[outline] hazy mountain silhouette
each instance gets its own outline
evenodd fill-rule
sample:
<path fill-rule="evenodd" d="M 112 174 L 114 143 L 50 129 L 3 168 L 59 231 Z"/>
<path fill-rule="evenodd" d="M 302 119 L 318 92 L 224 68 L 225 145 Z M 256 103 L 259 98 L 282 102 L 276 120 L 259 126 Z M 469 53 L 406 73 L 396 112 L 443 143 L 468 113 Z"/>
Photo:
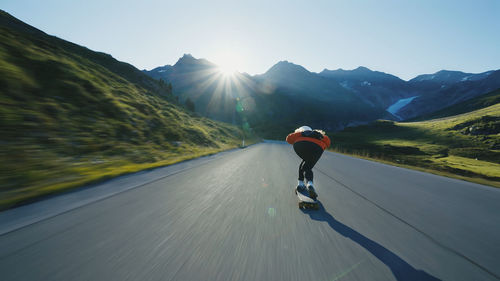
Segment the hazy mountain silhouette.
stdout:
<path fill-rule="evenodd" d="M 473 74 L 454 71 L 440 71 L 431 75 L 424 75 L 418 76 L 408 82 L 417 97 L 408 105 L 402 108 L 398 113 L 403 119 L 407 119 L 429 114 L 461 102 L 483 95 L 500 88 L 500 70 L 490 71 L 477 74 Z"/>
<path fill-rule="evenodd" d="M 319 75 L 333 79 L 345 88 L 371 104 L 377 107 L 387 108 L 398 100 L 409 97 L 413 94 L 407 82 L 393 75 L 377 71 L 373 71 L 365 67 L 359 67 L 353 70 L 345 70 L 341 69 L 335 70 L 330 70 L 324 69 Z"/>
<path fill-rule="evenodd" d="M 209 117 L 233 123 L 243 122 L 243 118 L 249 122 L 252 127 L 266 131 L 280 130 L 284 127 L 288 130 L 294 127 L 299 123 L 307 123 L 331 130 L 340 129 L 350 124 L 365 123 L 386 116 L 385 109 L 371 105 L 342 87 L 335 81 L 310 72 L 301 66 L 285 61 L 279 62 L 262 75 L 251 76 L 247 74 L 237 73 L 229 77 L 221 73 L 216 65 L 203 59 L 197 59 L 185 54 L 173 67 L 168 65 L 144 72 L 152 77 L 172 83 L 174 92 L 182 100 L 189 98 L 196 103 L 197 112 Z M 244 112 L 234 112 L 240 102 Z"/>
<path fill-rule="evenodd" d="M 235 112 L 237 95 L 235 93 L 238 86 L 238 92 L 247 91 L 247 84 L 236 85 L 232 80 L 227 79 L 219 69 L 218 66 L 204 59 L 197 59 L 189 54 L 184 54 L 173 66 L 167 65 L 143 72 L 154 78 L 161 79 L 172 84 L 173 91 L 179 98 L 181 102 L 189 99 L 194 102 L 195 106 L 197 112 L 205 116 L 215 119 L 233 123 L 237 122 L 237 116 Z M 235 73 L 234 76 L 243 81 L 247 79 L 244 74 Z"/>
<path fill-rule="evenodd" d="M 254 76 L 255 81 L 269 83 L 290 95 L 301 96 L 307 95 L 307 97 L 326 101 L 363 102 L 352 97 L 351 93 L 345 89 L 341 87 L 339 83 L 331 79 L 326 79 L 314 73 L 310 72 L 303 67 L 287 61 L 281 61 L 274 65 L 264 74 Z"/>
<path fill-rule="evenodd" d="M 311 122 L 327 129 L 336 130 L 349 125 L 365 123 L 381 118 L 394 119 L 406 119 L 433 112 L 491 91 L 500 88 L 500 80 L 496 71 L 492 71 L 476 74 L 444 70 L 431 74 L 420 75 L 409 81 L 405 81 L 396 76 L 378 71 L 374 71 L 362 66 L 352 70 L 331 70 L 325 69 L 319 73 L 314 73 L 301 66 L 288 61 L 280 61 L 263 74 L 251 76 L 247 74 L 236 73 L 231 79 L 223 75 L 215 64 L 203 59 L 197 59 L 190 55 L 185 55 L 173 66 L 168 65 L 144 72 L 152 77 L 173 83 L 175 94 L 183 100 L 188 98 L 196 103 L 197 112 L 215 119 L 232 122 L 238 122 L 238 115 L 234 113 L 237 99 L 250 100 L 251 107 L 245 113 L 257 128 L 266 122 L 266 127 L 272 127 L 268 122 L 279 123 L 279 127 L 300 123 Z M 396 116 L 386 111 L 390 106 L 403 99 L 407 100 L 398 111 Z"/>
<path fill-rule="evenodd" d="M 420 75 L 410 80 L 409 82 L 416 83 L 426 81 L 430 81 L 438 83 L 442 83 L 451 84 L 468 80 L 473 81 L 480 80 L 486 78 L 492 71 L 483 72 L 478 74 L 466 73 L 459 71 L 442 70 L 432 74 L 426 74 Z"/>

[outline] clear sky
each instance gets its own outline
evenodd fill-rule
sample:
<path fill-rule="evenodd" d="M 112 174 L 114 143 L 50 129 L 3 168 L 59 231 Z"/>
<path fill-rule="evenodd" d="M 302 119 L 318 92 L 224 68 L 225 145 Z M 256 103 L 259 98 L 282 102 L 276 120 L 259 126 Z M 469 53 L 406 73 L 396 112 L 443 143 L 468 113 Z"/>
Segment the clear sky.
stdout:
<path fill-rule="evenodd" d="M 362 66 L 396 75 L 407 81 L 419 74 L 432 73 L 442 69 L 455 70 L 476 73 L 500 68 L 500 0 L 413 0 L 297 0 L 229 1 L 209 0 L 205 1 L 111 0 L 1 0 L 0 8 L 25 22 L 51 34 L 98 51 L 106 52 L 141 69 L 148 69 L 167 64 L 173 64 L 185 53 L 252 74 L 261 74 L 280 60 L 287 60 L 301 65 L 314 72 L 319 72 L 324 69 L 351 69 Z"/>

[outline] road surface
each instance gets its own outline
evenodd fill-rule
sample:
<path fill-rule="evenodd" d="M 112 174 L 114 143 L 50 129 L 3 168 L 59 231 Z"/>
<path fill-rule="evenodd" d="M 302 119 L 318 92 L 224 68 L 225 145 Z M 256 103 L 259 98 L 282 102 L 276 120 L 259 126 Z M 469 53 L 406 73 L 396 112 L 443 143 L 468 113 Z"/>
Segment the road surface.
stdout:
<path fill-rule="evenodd" d="M 275 142 L 266 142 L 211 158 L 195 160 L 107 183 L 107 188 L 120 188 L 135 180 L 143 182 L 103 197 L 98 187 L 82 190 L 88 193 L 96 192 L 95 200 L 85 199 L 69 204 L 70 208 L 60 208 L 60 212 L 41 216 L 37 222 L 36 215 L 58 207 L 58 197 L 38 203 L 41 209 L 37 210 L 35 204 L 0 213 L 0 230 L 9 228 L 0 235 L 0 280 L 233 280 L 497 280 L 500 275 L 500 193 L 498 189 L 326 152 L 313 170 L 321 207 L 319 211 L 300 211 L 293 191 L 299 159 L 288 144 Z"/>

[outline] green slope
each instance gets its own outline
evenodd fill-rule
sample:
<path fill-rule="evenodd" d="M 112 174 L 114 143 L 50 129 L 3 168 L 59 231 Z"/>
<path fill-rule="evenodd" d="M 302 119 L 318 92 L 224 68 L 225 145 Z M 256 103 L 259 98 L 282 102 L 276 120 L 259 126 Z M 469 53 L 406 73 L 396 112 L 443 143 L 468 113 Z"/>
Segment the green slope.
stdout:
<path fill-rule="evenodd" d="M 500 89 L 498 89 L 488 93 L 448 107 L 428 115 L 413 119 L 413 121 L 419 121 L 439 118 L 451 116 L 466 113 L 500 103 Z"/>
<path fill-rule="evenodd" d="M 46 34 L 17 20 L 0 10 L 0 153 L 1 157 L 0 166 L 0 210 L 49 194 L 121 174 L 172 163 L 238 146 L 244 133 L 236 127 L 197 116 L 176 104 L 169 87 L 145 75 L 131 65 L 117 61 L 109 55 L 98 53 Z"/>
<path fill-rule="evenodd" d="M 500 102 L 492 105 L 469 112 L 444 118 L 417 122 L 402 123 L 387 121 L 379 121 L 370 125 L 350 128 L 338 133 L 333 134 L 333 148 L 337 151 L 385 161 L 395 164 L 421 169 L 435 173 L 490 185 L 500 187 Z M 442 112 L 457 112 L 461 105 Z M 492 98 L 484 96 L 485 99 Z"/>

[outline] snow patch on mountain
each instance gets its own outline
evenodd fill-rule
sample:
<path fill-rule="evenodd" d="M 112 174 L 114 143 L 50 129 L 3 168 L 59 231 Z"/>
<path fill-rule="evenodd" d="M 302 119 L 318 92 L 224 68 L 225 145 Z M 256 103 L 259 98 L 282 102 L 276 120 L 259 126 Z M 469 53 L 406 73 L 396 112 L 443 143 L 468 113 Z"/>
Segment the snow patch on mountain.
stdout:
<path fill-rule="evenodd" d="M 425 76 L 420 79 L 420 81 L 433 80 L 435 77 L 435 75 L 430 75 L 432 76 Z"/>
<path fill-rule="evenodd" d="M 343 88 L 353 91 L 351 90 L 355 90 L 350 86 L 348 81 L 343 81 L 339 83 Z"/>
<path fill-rule="evenodd" d="M 387 108 L 386 111 L 390 112 L 393 115 L 399 118 L 402 118 L 396 114 L 400 109 L 404 107 L 410 103 L 416 98 L 419 96 L 413 96 L 413 97 L 402 99 L 399 100 Z"/>

